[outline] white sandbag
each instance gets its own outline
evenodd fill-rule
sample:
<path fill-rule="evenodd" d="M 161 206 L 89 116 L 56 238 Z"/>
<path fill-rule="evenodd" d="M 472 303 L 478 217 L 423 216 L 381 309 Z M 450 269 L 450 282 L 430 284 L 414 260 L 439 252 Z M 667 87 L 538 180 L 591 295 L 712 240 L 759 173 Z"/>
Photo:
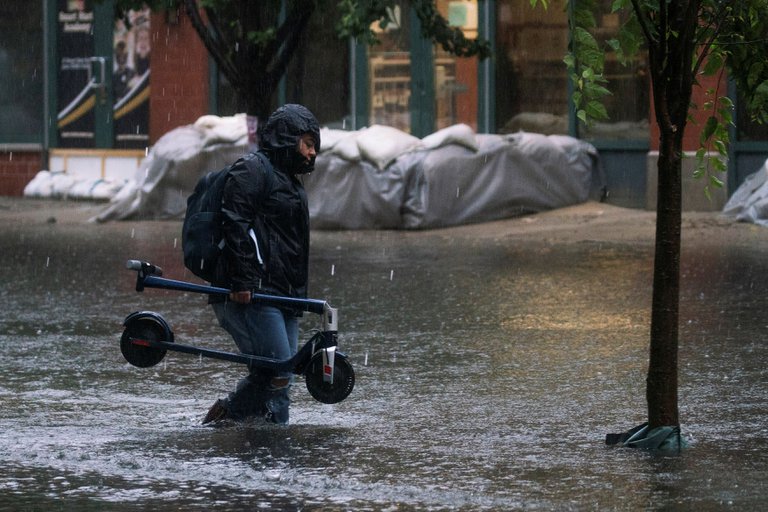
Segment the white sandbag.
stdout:
<path fill-rule="evenodd" d="M 64 172 L 60 173 L 55 173 L 52 175 L 51 186 L 51 195 L 54 197 L 67 198 L 69 194 L 69 191 L 76 181 L 72 176 Z"/>
<path fill-rule="evenodd" d="M 151 149 L 157 158 L 172 161 L 184 161 L 192 159 L 196 157 L 204 146 L 204 136 L 203 132 L 192 125 L 185 125 L 172 130 L 162 136 Z"/>
<path fill-rule="evenodd" d="M 338 138 L 329 153 L 351 162 L 359 162 L 361 159 L 361 155 L 357 140 L 359 132 L 344 132 L 347 134 Z M 324 143 L 321 136 L 321 148 Z"/>
<path fill-rule="evenodd" d="M 91 190 L 94 184 L 94 180 L 89 180 L 81 179 L 73 183 L 72 187 L 68 190 L 68 197 L 74 199 L 80 199 L 89 198 Z"/>
<path fill-rule="evenodd" d="M 109 200 L 118 193 L 126 182 L 124 180 L 110 179 L 104 179 L 95 184 L 92 191 L 94 199 Z"/>
<path fill-rule="evenodd" d="M 404 154 L 424 147 L 422 141 L 418 138 L 393 127 L 380 125 L 374 125 L 361 131 L 357 138 L 357 143 L 362 157 L 375 165 L 381 171 L 398 157 Z"/>
<path fill-rule="evenodd" d="M 76 181 L 70 189 L 68 197 L 75 199 L 86 199 L 104 201 L 109 200 L 115 196 L 123 186 L 124 180 L 106 179 L 84 179 Z"/>
<path fill-rule="evenodd" d="M 471 127 L 465 124 L 456 124 L 440 130 L 423 138 L 422 142 L 425 149 L 435 149 L 448 144 L 455 144 L 463 146 L 474 151 L 478 151 L 478 145 L 475 134 Z"/>
<path fill-rule="evenodd" d="M 194 123 L 194 127 L 202 133 L 202 141 L 203 146 L 219 143 L 232 143 L 242 145 L 246 144 L 248 135 L 246 119 L 246 114 L 235 114 L 237 115 L 226 117 L 222 117 L 211 115 L 202 116 Z"/>
<path fill-rule="evenodd" d="M 24 197 L 52 197 L 52 173 L 47 170 L 40 170 L 35 176 L 25 187 L 23 193 Z"/>
<path fill-rule="evenodd" d="M 333 129 L 325 127 L 321 127 L 319 132 L 321 141 L 320 148 L 320 152 L 325 152 L 333 150 L 337 143 L 341 140 L 349 136 L 351 132 L 345 130 Z"/>

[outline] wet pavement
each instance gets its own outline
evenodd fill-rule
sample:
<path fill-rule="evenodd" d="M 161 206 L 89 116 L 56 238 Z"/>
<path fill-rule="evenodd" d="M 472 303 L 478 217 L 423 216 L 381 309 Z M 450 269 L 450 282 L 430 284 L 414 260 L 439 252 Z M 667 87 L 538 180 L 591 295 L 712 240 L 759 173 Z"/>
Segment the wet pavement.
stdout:
<path fill-rule="evenodd" d="M 178 221 L 87 224 L 75 207 L 48 213 L 48 202 L 0 203 L 0 239 L 4 262 L 0 269 L 0 400 L 0 510 L 639 510 L 760 510 L 768 506 L 768 421 L 768 354 L 764 300 L 768 286 L 768 230 L 699 216 L 685 224 L 700 235 L 684 235 L 680 349 L 680 405 L 682 430 L 691 447 L 676 457 L 604 446 L 605 433 L 627 430 L 644 421 L 652 259 L 651 220 L 645 215 L 630 228 L 610 217 L 625 215 L 623 210 L 584 216 L 537 216 L 481 226 L 415 233 L 387 231 L 313 233 L 311 295 L 339 307 L 340 348 L 348 354 L 357 374 L 356 388 L 345 402 L 330 406 L 313 401 L 300 380 L 293 389 L 291 426 L 274 426 L 256 421 L 214 428 L 199 425 L 206 409 L 238 380 L 243 366 L 171 352 L 157 367 L 142 369 L 128 365 L 118 350 L 123 318 L 135 310 L 154 310 L 170 321 L 179 342 L 227 350 L 234 348 L 200 295 L 154 290 L 134 291 L 135 274 L 123 268 L 127 258 L 144 258 L 163 267 L 170 278 L 192 279 L 181 264 Z M 303 340 L 320 324 L 310 315 L 302 320 Z"/>

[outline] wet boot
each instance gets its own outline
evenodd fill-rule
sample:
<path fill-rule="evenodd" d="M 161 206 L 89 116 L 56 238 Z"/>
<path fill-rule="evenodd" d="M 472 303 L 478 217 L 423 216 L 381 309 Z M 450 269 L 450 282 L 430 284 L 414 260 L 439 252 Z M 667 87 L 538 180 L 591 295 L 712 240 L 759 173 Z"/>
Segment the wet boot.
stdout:
<path fill-rule="evenodd" d="M 213 404 L 204 418 L 201 424 L 205 425 L 211 423 L 217 423 L 221 421 L 226 418 L 228 412 L 226 406 L 226 399 L 219 399 Z"/>

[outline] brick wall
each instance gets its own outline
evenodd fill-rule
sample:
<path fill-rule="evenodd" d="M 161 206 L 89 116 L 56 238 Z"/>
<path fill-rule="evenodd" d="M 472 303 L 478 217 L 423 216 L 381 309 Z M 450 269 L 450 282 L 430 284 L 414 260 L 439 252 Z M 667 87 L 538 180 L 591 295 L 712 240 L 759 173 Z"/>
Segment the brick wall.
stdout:
<path fill-rule="evenodd" d="M 209 64 L 207 51 L 194 30 L 188 17 L 184 14 L 180 15 L 176 23 L 166 23 L 166 16 L 160 12 L 152 15 L 152 33 L 150 119 L 150 144 L 154 144 L 161 136 L 174 128 L 193 123 L 200 117 L 209 113 Z"/>
<path fill-rule="evenodd" d="M 22 196 L 25 185 L 42 169 L 41 154 L 39 151 L 22 151 L 0 150 L 0 195 L 9 196 Z"/>

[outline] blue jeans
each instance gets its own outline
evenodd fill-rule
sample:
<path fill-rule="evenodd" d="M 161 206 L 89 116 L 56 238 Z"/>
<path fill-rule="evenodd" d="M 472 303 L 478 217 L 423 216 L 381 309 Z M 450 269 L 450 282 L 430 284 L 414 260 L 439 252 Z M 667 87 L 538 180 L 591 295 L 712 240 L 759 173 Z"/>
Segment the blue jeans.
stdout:
<path fill-rule="evenodd" d="M 241 304 L 229 302 L 211 304 L 220 324 L 232 336 L 241 353 L 281 360 L 287 359 L 296 354 L 298 343 L 298 318 L 293 314 L 274 307 L 257 304 Z M 228 395 L 226 407 L 228 419 L 240 420 L 252 416 L 266 417 L 276 423 L 288 423 L 290 402 L 289 390 L 293 381 L 293 375 L 289 372 L 279 373 L 268 369 L 250 368 L 249 374 L 239 381 L 234 391 Z M 282 388 L 273 385 L 272 378 L 288 379 L 288 384 Z"/>

